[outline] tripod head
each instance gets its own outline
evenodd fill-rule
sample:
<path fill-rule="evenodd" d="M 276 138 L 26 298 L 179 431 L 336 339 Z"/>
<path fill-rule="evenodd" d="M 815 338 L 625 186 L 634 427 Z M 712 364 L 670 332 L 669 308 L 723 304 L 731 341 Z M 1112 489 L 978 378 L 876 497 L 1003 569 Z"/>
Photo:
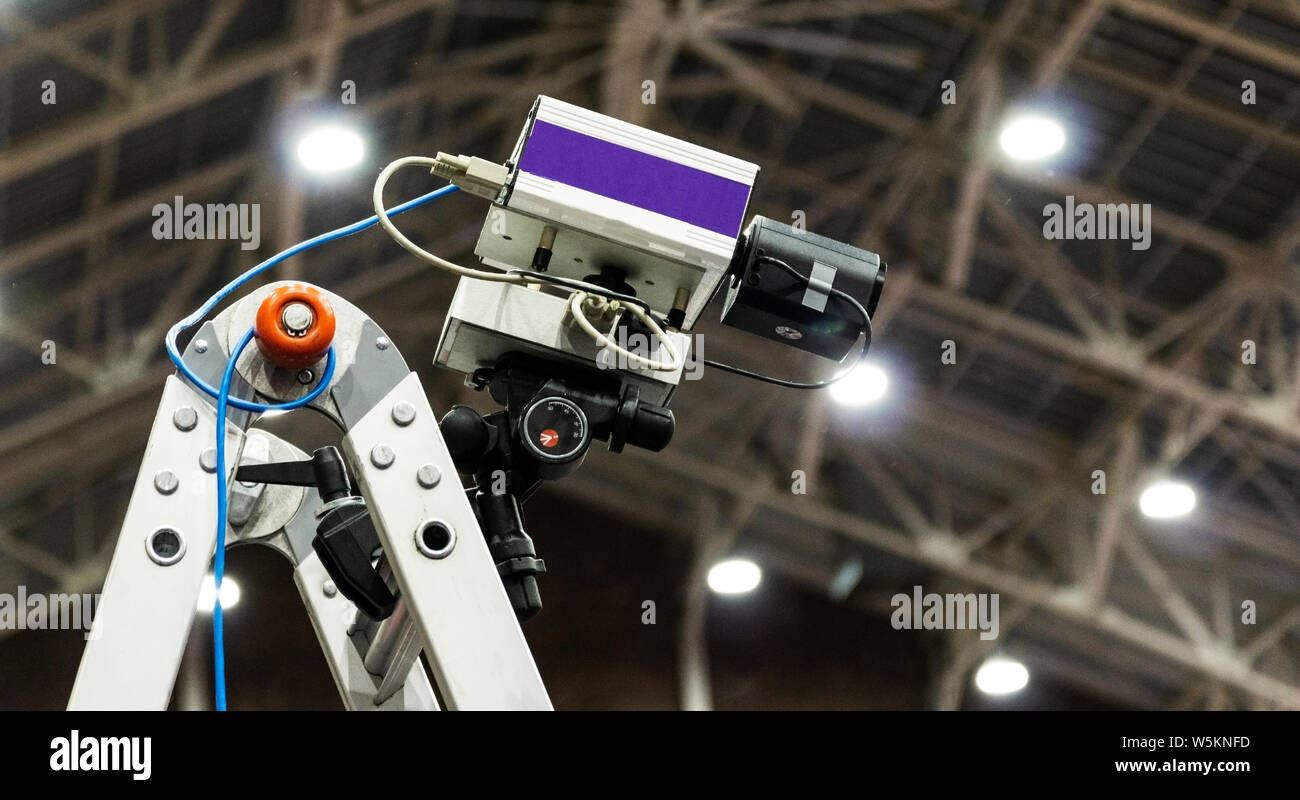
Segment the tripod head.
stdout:
<path fill-rule="evenodd" d="M 458 470 L 474 478 L 474 484 L 467 490 L 518 618 L 528 620 L 542 608 L 536 577 L 546 570 L 524 528 L 520 507 L 544 480 L 557 480 L 579 468 L 593 440 L 605 441 L 611 452 L 621 452 L 627 444 L 658 452 L 668 445 L 676 425 L 671 410 L 641 400 L 636 384 L 624 384 L 614 375 L 513 352 L 502 358 L 495 367 L 476 371 L 469 382 L 485 390 L 505 409 L 485 416 L 466 405 L 456 405 L 441 419 L 439 427 Z"/>

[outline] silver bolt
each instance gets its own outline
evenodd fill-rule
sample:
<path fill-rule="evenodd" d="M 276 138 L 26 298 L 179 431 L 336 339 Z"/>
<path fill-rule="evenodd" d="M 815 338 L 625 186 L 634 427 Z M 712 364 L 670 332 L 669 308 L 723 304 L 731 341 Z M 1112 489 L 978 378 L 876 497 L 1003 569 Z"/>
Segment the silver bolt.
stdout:
<path fill-rule="evenodd" d="M 381 443 L 374 446 L 370 454 L 370 459 L 373 465 L 380 469 L 385 469 L 392 465 L 395 459 L 395 453 L 390 446 Z"/>
<path fill-rule="evenodd" d="M 290 303 L 283 309 L 281 318 L 285 327 L 291 335 L 300 336 L 304 335 L 314 322 L 314 315 L 310 307 L 302 303 Z"/>
<path fill-rule="evenodd" d="M 387 336 L 381 336 L 376 339 L 375 343 L 377 348 L 382 351 L 388 349 L 391 344 L 391 342 Z"/>
<path fill-rule="evenodd" d="M 215 473 L 217 465 L 216 460 L 216 452 L 215 448 L 206 448 L 200 453 L 199 462 L 202 469 L 206 472 L 211 473 Z"/>
<path fill-rule="evenodd" d="M 433 464 L 427 463 L 418 468 L 416 476 L 418 482 L 421 487 L 428 489 L 434 488 L 441 481 L 441 474 L 439 469 Z"/>
<path fill-rule="evenodd" d="M 407 426 L 414 420 L 416 413 L 414 406 L 410 402 L 404 401 L 399 401 L 394 406 L 391 413 L 393 421 L 399 426 Z"/>
<path fill-rule="evenodd" d="M 333 581 L 327 579 L 322 585 L 323 592 L 327 598 L 334 598 L 337 594 L 337 587 Z"/>
<path fill-rule="evenodd" d="M 303 369 L 298 372 L 297 377 L 298 382 L 303 385 L 307 385 L 311 383 L 314 378 L 314 374 L 312 370 L 308 369 Z"/>
<path fill-rule="evenodd" d="M 204 339 L 196 339 L 193 343 L 193 348 L 197 353 L 202 354 L 207 352 L 209 346 L 207 341 Z"/>
<path fill-rule="evenodd" d="M 186 406 L 182 406 L 175 411 L 173 415 L 173 421 L 176 428 L 184 432 L 192 431 L 196 426 L 197 422 L 197 413 L 192 407 Z"/>
<path fill-rule="evenodd" d="M 169 495 L 175 492 L 178 487 L 179 481 L 175 473 L 168 469 L 164 469 L 157 472 L 154 477 L 154 485 L 157 491 L 164 495 Z"/>

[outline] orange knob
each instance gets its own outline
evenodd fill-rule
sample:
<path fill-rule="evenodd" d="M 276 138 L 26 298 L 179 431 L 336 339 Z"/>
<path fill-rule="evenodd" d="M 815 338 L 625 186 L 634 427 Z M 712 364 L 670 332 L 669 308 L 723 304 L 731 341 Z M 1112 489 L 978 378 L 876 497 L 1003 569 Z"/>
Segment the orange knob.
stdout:
<path fill-rule="evenodd" d="M 263 355 L 270 361 L 278 366 L 290 369 L 302 369 L 317 363 L 329 350 L 336 328 L 335 312 L 321 290 L 308 284 L 296 283 L 279 287 L 266 296 L 258 308 L 254 325 L 257 344 Z"/>

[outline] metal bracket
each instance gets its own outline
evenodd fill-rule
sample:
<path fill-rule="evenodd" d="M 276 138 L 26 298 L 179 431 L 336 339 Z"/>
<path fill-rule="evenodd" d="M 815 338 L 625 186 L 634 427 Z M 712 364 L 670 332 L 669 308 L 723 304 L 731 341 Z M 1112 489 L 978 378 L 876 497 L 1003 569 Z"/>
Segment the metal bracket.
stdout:
<path fill-rule="evenodd" d="M 828 301 L 836 273 L 836 268 L 814 260 L 808 280 L 808 284 L 801 302 L 802 305 L 818 312 L 823 312 Z"/>

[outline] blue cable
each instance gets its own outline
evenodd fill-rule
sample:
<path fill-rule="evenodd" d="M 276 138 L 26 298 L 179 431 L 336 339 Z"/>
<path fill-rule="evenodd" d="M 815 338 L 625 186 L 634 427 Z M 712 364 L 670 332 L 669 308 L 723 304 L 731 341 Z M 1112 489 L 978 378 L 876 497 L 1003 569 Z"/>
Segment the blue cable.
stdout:
<path fill-rule="evenodd" d="M 334 346 L 329 348 L 325 371 L 312 391 L 297 400 L 276 404 L 261 404 L 230 396 L 230 390 L 239 357 L 254 337 L 255 331 L 250 327 L 232 353 L 224 370 L 220 387 L 213 388 L 201 379 L 184 361 L 177 345 L 178 334 L 202 320 L 218 304 L 247 281 L 293 256 L 322 244 L 363 231 L 377 224 L 378 216 L 372 216 L 296 244 L 258 264 L 233 280 L 212 296 L 198 309 L 171 327 L 164 338 L 169 357 L 180 373 L 196 387 L 217 400 L 216 470 L 218 481 L 217 543 L 213 560 L 215 594 L 213 613 L 215 706 L 220 711 L 227 710 L 224 647 L 224 622 L 220 598 L 225 564 L 225 535 L 228 513 L 228 497 L 225 450 L 225 432 L 228 407 L 257 412 L 291 410 L 305 406 L 321 395 L 331 382 L 337 364 Z M 388 210 L 389 216 L 395 216 L 457 191 L 457 185 L 447 185 Z"/>
<path fill-rule="evenodd" d="M 231 403 L 230 390 L 239 357 L 254 337 L 254 330 L 250 328 L 235 348 L 226 366 L 217 396 L 216 424 L 217 428 L 216 453 L 216 468 L 218 483 L 217 524 L 217 540 L 213 561 L 215 594 L 213 614 L 215 704 L 218 711 L 226 711 L 226 697 L 223 612 L 221 602 L 221 587 L 224 575 L 225 555 L 225 536 L 228 512 L 228 498 L 225 447 L 225 435 L 227 408 Z M 335 350 L 331 345 L 325 370 L 318 383 L 308 394 L 296 400 L 278 404 L 253 404 L 257 410 L 291 410 L 305 406 L 321 395 L 331 382 L 335 367 Z"/>
<path fill-rule="evenodd" d="M 218 395 L 218 390 L 204 382 L 184 361 L 177 344 L 177 339 L 180 333 L 201 321 L 217 305 L 247 281 L 293 256 L 322 244 L 352 235 L 378 224 L 378 216 L 372 216 L 296 244 L 258 264 L 230 282 L 207 300 L 202 306 L 170 328 L 165 336 L 165 344 L 169 357 L 179 372 L 197 388 L 215 399 Z M 459 186 L 447 185 L 388 210 L 389 216 L 395 216 L 457 191 Z M 252 411 L 264 411 L 270 408 L 235 397 L 230 397 L 229 404 L 238 409 Z"/>

